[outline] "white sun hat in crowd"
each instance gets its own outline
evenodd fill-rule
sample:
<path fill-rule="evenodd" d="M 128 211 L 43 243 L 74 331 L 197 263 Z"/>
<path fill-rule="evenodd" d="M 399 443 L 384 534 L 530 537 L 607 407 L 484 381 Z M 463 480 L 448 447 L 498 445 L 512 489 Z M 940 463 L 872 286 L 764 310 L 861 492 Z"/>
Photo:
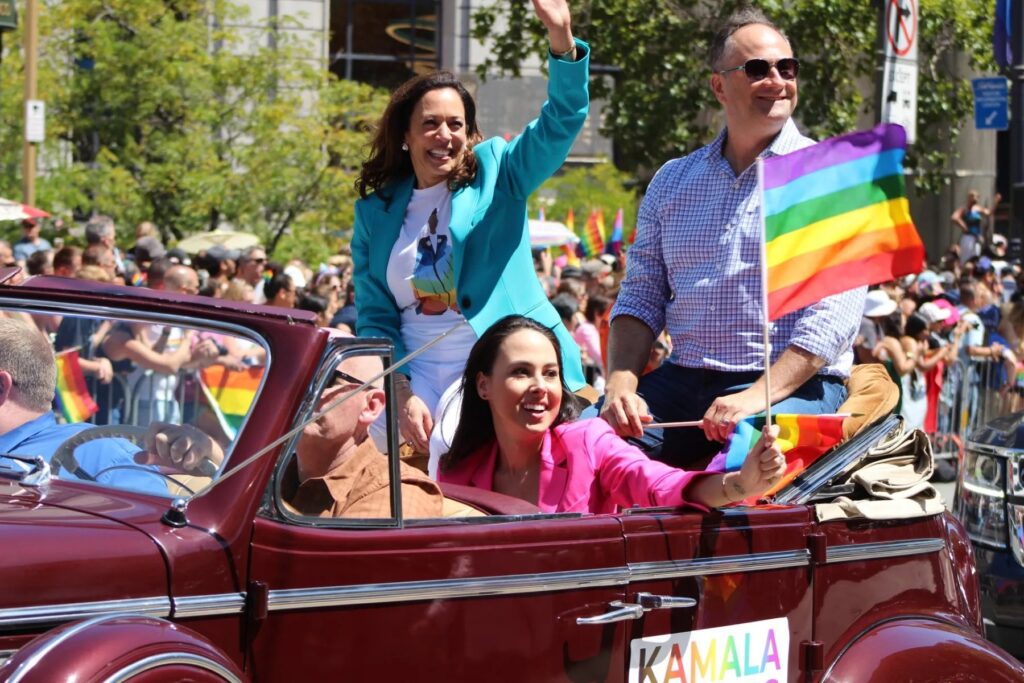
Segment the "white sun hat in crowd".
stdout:
<path fill-rule="evenodd" d="M 876 317 L 887 316 L 896 310 L 897 304 L 884 290 L 875 290 L 868 292 L 865 302 L 864 317 Z"/>

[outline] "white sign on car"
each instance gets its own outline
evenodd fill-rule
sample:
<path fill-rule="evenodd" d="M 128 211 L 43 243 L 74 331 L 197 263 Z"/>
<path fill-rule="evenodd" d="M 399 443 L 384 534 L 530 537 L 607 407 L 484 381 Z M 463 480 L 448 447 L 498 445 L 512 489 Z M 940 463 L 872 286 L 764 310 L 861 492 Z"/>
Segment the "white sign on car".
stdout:
<path fill-rule="evenodd" d="M 743 683 L 782 683 L 788 680 L 789 626 L 786 617 L 631 640 L 629 683 L 664 683 L 668 681 L 685 681 L 689 683 L 711 683 L 725 680 Z"/>

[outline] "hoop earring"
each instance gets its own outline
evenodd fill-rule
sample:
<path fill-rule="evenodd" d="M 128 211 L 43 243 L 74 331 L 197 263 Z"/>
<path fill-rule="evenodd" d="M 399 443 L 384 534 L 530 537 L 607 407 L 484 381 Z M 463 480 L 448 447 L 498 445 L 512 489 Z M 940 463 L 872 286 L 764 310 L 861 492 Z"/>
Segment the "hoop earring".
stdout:
<path fill-rule="evenodd" d="M 404 151 L 409 151 L 409 147 L 407 143 L 402 143 L 401 148 Z"/>

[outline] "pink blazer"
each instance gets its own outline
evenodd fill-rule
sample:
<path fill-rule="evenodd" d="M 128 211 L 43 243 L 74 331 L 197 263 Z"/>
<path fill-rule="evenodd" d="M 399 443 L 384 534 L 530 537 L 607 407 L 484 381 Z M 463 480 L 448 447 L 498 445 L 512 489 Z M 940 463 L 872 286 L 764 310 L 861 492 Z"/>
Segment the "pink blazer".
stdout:
<path fill-rule="evenodd" d="M 618 437 L 604 420 L 595 417 L 564 424 L 547 431 L 541 451 L 538 505 L 543 512 L 572 512 L 611 513 L 626 507 L 677 506 L 686 505 L 705 511 L 706 507 L 686 499 L 685 492 L 692 482 L 715 473 L 684 471 L 650 459 L 637 448 Z M 453 469 L 439 472 L 440 481 L 492 490 L 497 456 L 497 442 L 482 448 L 456 465 Z"/>

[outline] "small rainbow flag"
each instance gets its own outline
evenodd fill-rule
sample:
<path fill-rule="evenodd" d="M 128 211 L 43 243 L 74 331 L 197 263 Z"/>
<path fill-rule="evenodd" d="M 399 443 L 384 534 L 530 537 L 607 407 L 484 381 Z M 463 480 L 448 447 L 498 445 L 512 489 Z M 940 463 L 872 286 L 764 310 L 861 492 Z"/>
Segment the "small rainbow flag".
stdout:
<path fill-rule="evenodd" d="M 565 244 L 560 247 L 562 254 L 566 255 L 566 266 L 579 266 L 580 260 L 578 253 L 579 245 Z M 574 222 L 574 213 L 571 207 L 566 216 L 565 224 L 569 231 L 575 233 Z"/>
<path fill-rule="evenodd" d="M 542 221 L 546 221 L 545 214 L 545 210 L 543 206 L 540 206 L 538 210 L 538 220 Z"/>
<path fill-rule="evenodd" d="M 229 438 L 234 438 L 254 400 L 264 371 L 263 367 L 251 367 L 240 371 L 230 370 L 221 365 L 212 365 L 201 370 L 199 374 L 199 384 L 210 407 L 216 416 L 221 427 Z"/>
<path fill-rule="evenodd" d="M 602 254 L 604 250 L 604 228 L 603 213 L 596 209 L 593 209 L 581 234 L 581 241 L 579 247 L 580 256 L 585 258 L 592 257 L 596 257 Z"/>
<path fill-rule="evenodd" d="M 605 248 L 606 253 L 616 256 L 620 256 L 622 252 L 622 247 L 624 239 L 623 230 L 623 209 L 619 208 L 616 214 L 612 233 Z"/>
<path fill-rule="evenodd" d="M 779 426 L 778 442 L 786 460 L 786 470 L 779 482 L 763 495 L 770 495 L 789 483 L 799 474 L 843 439 L 842 423 L 849 415 L 841 414 L 806 415 L 791 414 L 773 414 L 773 422 Z M 763 416 L 754 416 L 739 423 L 721 452 L 714 457 L 706 469 L 710 471 L 731 472 L 739 470 L 749 452 L 759 439 L 765 420 Z"/>
<path fill-rule="evenodd" d="M 55 401 L 59 410 L 67 423 L 78 423 L 86 420 L 98 411 L 98 407 L 87 387 L 82 369 L 79 360 L 79 355 L 76 348 L 56 354 L 56 384 Z"/>
<path fill-rule="evenodd" d="M 762 160 L 762 205 L 765 227 L 768 309 L 768 319 L 772 321 L 830 295 L 861 286 L 875 284 L 922 270 L 925 250 L 909 213 L 902 166 L 907 136 L 901 125 L 881 124 L 875 128 L 833 138 L 786 155 Z"/>

